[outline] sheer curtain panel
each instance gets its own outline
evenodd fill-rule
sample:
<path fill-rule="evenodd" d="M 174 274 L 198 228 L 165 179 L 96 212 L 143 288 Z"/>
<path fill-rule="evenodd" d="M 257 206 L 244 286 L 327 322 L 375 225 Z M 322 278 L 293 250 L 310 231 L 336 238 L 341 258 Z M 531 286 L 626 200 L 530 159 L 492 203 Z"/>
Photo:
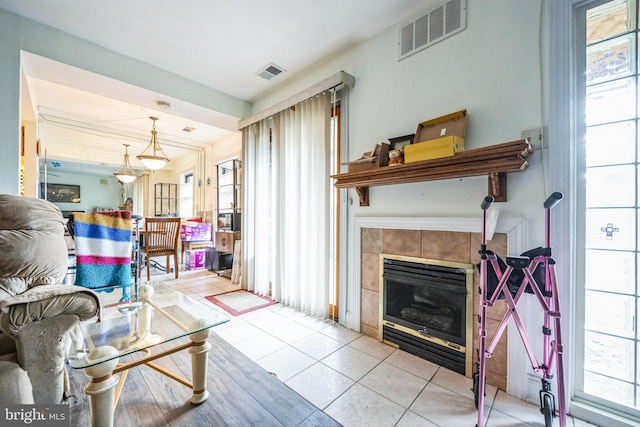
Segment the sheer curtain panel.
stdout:
<path fill-rule="evenodd" d="M 330 93 L 323 93 L 244 129 L 245 179 L 253 185 L 246 186 L 247 224 L 244 233 L 246 254 L 245 258 L 246 274 L 242 276 L 246 287 L 266 296 L 265 282 L 271 282 L 271 297 L 282 303 L 299 309 L 312 315 L 326 317 L 328 308 L 330 253 L 329 249 L 330 233 L 330 147 L 331 143 L 330 122 Z"/>
<path fill-rule="evenodd" d="M 243 256 L 241 282 L 243 288 L 265 296 L 270 296 L 270 291 L 272 279 L 272 252 L 270 247 L 271 237 L 273 233 L 273 211 L 271 183 L 271 144 L 270 139 L 271 119 L 267 119 L 249 126 L 243 130 L 244 176 L 244 192 L 245 198 L 243 206 L 247 207 L 243 212 L 244 217 L 243 232 Z"/>

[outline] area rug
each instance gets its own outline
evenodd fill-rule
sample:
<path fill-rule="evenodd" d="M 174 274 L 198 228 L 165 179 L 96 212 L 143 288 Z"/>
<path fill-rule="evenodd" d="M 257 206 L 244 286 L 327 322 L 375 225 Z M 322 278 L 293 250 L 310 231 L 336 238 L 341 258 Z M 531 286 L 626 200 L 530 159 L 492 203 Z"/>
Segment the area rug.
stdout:
<path fill-rule="evenodd" d="M 267 297 L 261 296 L 245 290 L 238 290 L 204 297 L 208 300 L 233 315 L 236 316 L 260 309 L 277 303 L 278 302 Z"/>

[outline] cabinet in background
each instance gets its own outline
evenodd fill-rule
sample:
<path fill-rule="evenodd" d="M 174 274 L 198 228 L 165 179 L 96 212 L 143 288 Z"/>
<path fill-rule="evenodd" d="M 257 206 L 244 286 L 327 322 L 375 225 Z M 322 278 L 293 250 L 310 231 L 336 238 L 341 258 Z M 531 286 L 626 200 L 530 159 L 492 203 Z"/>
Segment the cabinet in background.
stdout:
<path fill-rule="evenodd" d="M 232 269 L 234 262 L 234 252 L 235 242 L 240 239 L 240 232 L 226 231 L 215 231 L 215 240 L 214 244 L 215 248 L 216 257 L 215 265 L 213 269 L 218 275 L 230 278 L 232 278 Z"/>
<path fill-rule="evenodd" d="M 216 229 L 219 231 L 229 231 L 240 232 L 241 214 L 240 204 L 241 198 L 241 162 L 235 158 L 221 163 L 217 165 L 217 184 L 216 188 L 217 194 Z"/>
<path fill-rule="evenodd" d="M 159 217 L 178 217 L 178 185 L 170 183 L 158 183 L 154 185 L 154 216 Z"/>
<path fill-rule="evenodd" d="M 240 239 L 240 232 L 216 231 L 215 236 L 215 247 L 217 251 L 223 254 L 233 254 L 234 250 L 235 241 Z"/>
<path fill-rule="evenodd" d="M 216 203 L 216 228 L 214 245 L 219 260 L 217 273 L 227 277 L 231 277 L 234 266 L 234 256 L 235 242 L 241 239 L 240 227 L 241 223 L 241 212 L 240 205 L 242 196 L 241 193 L 241 163 L 238 159 L 233 159 L 217 164 Z"/>

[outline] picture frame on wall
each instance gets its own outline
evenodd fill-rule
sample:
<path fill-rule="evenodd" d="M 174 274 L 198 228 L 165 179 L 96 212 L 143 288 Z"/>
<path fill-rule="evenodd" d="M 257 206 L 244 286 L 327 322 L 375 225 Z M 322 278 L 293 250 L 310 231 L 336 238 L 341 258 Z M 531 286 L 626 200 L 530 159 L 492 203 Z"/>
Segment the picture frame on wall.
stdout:
<path fill-rule="evenodd" d="M 42 198 L 55 203 L 81 203 L 80 186 L 79 185 L 48 183 L 40 183 L 40 193 Z"/>
<path fill-rule="evenodd" d="M 415 136 L 415 134 L 410 134 L 402 136 L 399 137 L 389 138 L 390 145 L 391 145 L 390 149 L 393 150 L 403 150 L 406 145 L 409 145 L 413 143 Z"/>

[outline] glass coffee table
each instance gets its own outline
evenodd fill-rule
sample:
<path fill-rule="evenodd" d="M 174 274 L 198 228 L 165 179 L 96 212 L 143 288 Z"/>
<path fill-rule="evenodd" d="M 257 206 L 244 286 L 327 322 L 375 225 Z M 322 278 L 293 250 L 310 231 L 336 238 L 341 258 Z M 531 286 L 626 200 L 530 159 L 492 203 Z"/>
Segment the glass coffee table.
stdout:
<path fill-rule="evenodd" d="M 207 358 L 211 344 L 207 341 L 211 328 L 229 321 L 229 317 L 215 309 L 186 296 L 164 284 L 155 282 L 141 286 L 139 298 L 133 298 L 134 302 L 118 304 L 117 297 L 109 294 L 100 294 L 103 308 L 100 322 L 86 322 L 79 325 L 73 337 L 68 359 L 70 367 L 83 370 L 91 380 L 84 389 L 90 401 L 92 423 L 94 427 L 113 426 L 113 414 L 129 369 L 144 364 L 192 389 L 191 403 L 196 404 L 204 402 L 210 393 L 206 390 Z M 182 350 L 188 350 L 191 355 L 192 369 L 191 381 L 154 363 L 155 360 Z M 190 340 L 167 349 L 167 343 L 188 336 Z M 128 361 L 120 364 L 120 359 L 126 356 Z M 108 305 L 110 299 L 115 302 Z"/>

